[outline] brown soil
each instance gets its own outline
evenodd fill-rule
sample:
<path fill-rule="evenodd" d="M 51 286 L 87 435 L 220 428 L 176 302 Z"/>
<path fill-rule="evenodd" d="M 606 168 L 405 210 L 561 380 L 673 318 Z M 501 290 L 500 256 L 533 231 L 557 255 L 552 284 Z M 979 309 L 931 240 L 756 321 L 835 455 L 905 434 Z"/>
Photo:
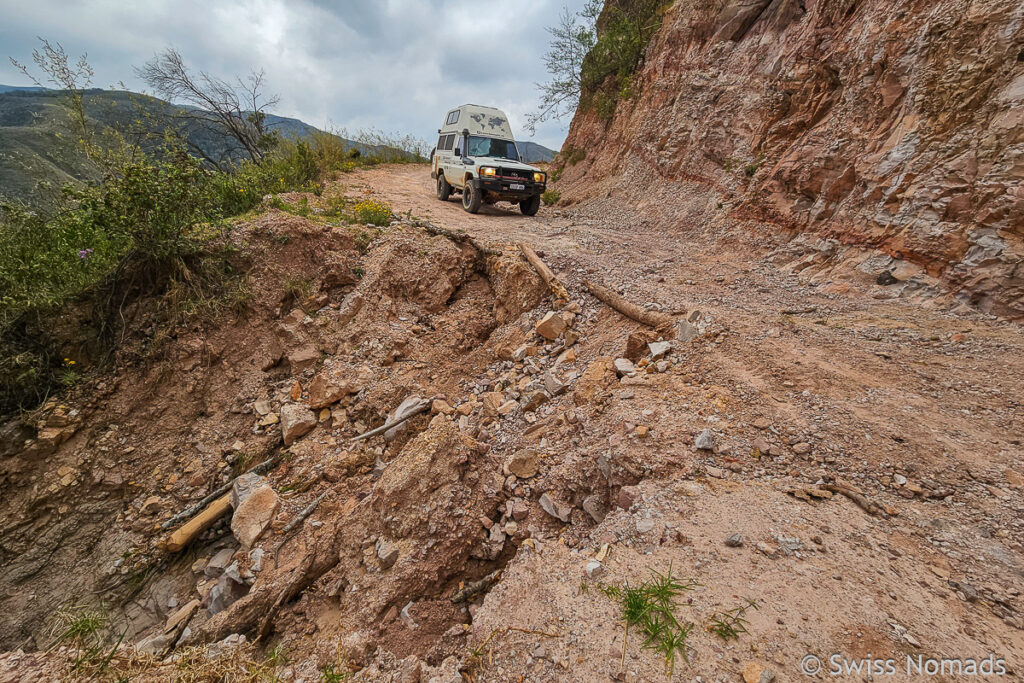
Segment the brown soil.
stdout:
<path fill-rule="evenodd" d="M 677 679 L 736 680 L 760 666 L 783 680 L 798 679 L 803 655 L 866 657 L 1001 657 L 1018 680 L 1024 658 L 1022 493 L 1024 338 L 1020 327 L 964 308 L 940 291 L 897 296 L 854 263 L 870 263 L 870 252 L 836 258 L 825 245 L 710 224 L 699 214 L 676 216 L 659 204 L 630 208 L 610 197 L 528 218 L 502 204 L 467 215 L 456 201 L 439 203 L 425 166 L 396 166 L 345 175 L 337 189 L 354 196 L 371 194 L 443 228 L 460 229 L 504 255 L 489 258 L 407 221 L 395 223 L 361 252 L 359 231 L 272 211 L 241 224 L 241 241 L 252 251 L 254 299 L 249 316 L 183 331 L 161 363 L 124 369 L 91 399 L 41 411 L 37 421 L 72 433 L 52 450 L 36 443 L 3 461 L 2 609 L 0 680 L 33 680 L 67 666 L 72 646 L 43 655 L 55 609 L 104 598 L 127 644 L 158 632 L 173 607 L 199 597 L 191 562 L 237 544 L 224 524 L 176 556 L 162 552 L 157 524 L 228 479 L 240 451 L 251 465 L 279 450 L 280 427 L 264 422 L 255 404 L 306 403 L 313 376 L 331 370 L 362 385 L 328 410 L 267 477 L 284 504 L 258 545 L 266 554 L 248 594 L 212 618 L 200 609 L 185 640 L 199 646 L 239 632 L 249 640 L 230 655 L 260 662 L 279 643 L 292 660 L 276 668 L 284 680 L 315 680 L 324 665 L 348 666 L 366 680 L 476 680 L 665 680 L 664 661 L 630 631 L 622 670 L 623 628 L 617 605 L 598 586 L 641 582 L 654 570 L 700 583 L 680 600 L 677 617 L 695 624 Z M 656 335 L 585 294 L 583 277 L 602 282 L 631 300 L 692 321 L 698 336 L 675 347 L 661 367 L 636 340 Z M 416 416 L 395 440 L 352 445 L 348 438 L 377 425 L 410 395 L 440 397 L 469 414 Z M 569 387 L 533 411 L 523 409 L 567 344 L 542 340 L 532 326 L 550 309 L 565 315 L 579 339 L 553 372 Z M 568 287 L 573 303 L 557 305 L 511 243 L 530 243 Z M 713 616 L 748 599 L 758 604 L 739 639 L 725 642 L 705 629 Z M 849 482 L 888 513 L 873 517 L 845 497 L 813 498 L 821 480 Z M 536 477 L 508 477 L 507 458 L 528 448 L 540 455 Z M 643 366 L 635 376 L 617 379 L 609 361 L 626 355 L 630 336 Z M 164 679 L 176 665 L 129 661 L 123 652 L 113 662 L 147 672 L 132 680 Z M 453 593 L 501 568 L 495 583 L 465 603 L 451 604 Z M 299 511 L 324 492 L 328 495 L 292 538 L 280 532 Z M 565 523 L 541 509 L 542 493 L 571 509 Z M 509 413 L 489 416 L 485 393 L 498 390 Z M 585 566 L 604 546 L 601 576 L 587 577 Z M 714 450 L 695 449 L 695 437 L 706 428 L 714 435 Z M 380 544 L 399 549 L 394 566 L 382 565 Z M 250 645 L 269 613 L 266 642 Z M 306 369 L 296 351 L 308 347 L 316 352 Z M 512 357 L 522 345 L 534 345 L 537 356 Z M 235 555 L 244 573 L 251 557 L 242 550 Z M 723 543 L 733 533 L 744 536 L 739 548 Z"/>

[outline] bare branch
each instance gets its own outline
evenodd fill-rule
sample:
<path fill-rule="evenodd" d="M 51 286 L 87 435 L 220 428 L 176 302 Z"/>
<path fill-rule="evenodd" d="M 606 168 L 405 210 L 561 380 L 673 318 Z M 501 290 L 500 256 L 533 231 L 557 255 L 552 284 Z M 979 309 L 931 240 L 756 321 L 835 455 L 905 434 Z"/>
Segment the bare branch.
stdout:
<path fill-rule="evenodd" d="M 161 97 L 185 106 L 180 116 L 207 127 L 233 139 L 253 162 L 261 162 L 268 151 L 277 141 L 265 128 L 266 110 L 278 104 L 277 96 L 265 96 L 263 92 L 264 71 L 252 72 L 246 80 L 236 76 L 234 84 L 205 72 L 193 73 L 175 48 L 169 48 L 136 70 L 137 75 Z M 203 156 L 212 162 L 209 154 L 204 151 Z"/>

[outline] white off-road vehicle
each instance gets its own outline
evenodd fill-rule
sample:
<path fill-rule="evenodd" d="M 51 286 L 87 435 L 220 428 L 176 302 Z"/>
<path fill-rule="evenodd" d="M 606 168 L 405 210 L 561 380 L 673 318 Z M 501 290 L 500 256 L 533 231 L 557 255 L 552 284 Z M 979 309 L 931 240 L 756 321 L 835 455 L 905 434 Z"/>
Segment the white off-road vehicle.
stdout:
<path fill-rule="evenodd" d="M 431 177 L 437 180 L 437 198 L 446 202 L 453 193 L 461 193 L 463 208 L 470 213 L 476 213 L 482 204 L 503 201 L 518 204 L 523 214 L 530 216 L 537 214 L 540 204 L 540 196 L 546 188 L 546 174 L 539 169 L 521 162 L 519 153 L 506 115 L 498 109 L 476 105 L 466 104 L 449 111 L 439 134 L 437 146 L 432 154 L 432 166 Z"/>

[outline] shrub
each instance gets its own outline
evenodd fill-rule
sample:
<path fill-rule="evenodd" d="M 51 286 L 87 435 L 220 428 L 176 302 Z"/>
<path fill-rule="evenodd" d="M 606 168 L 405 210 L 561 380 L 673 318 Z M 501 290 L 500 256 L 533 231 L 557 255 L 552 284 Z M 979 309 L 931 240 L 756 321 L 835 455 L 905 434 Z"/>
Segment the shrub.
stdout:
<path fill-rule="evenodd" d="M 550 189 L 541 194 L 541 199 L 544 204 L 549 206 L 557 203 L 560 199 L 561 195 L 560 191 Z"/>
<path fill-rule="evenodd" d="M 393 216 L 392 209 L 387 203 L 374 199 L 366 199 L 357 203 L 353 208 L 354 214 L 358 222 L 366 224 L 370 224 L 378 226 L 384 226 L 389 224 Z"/>
<path fill-rule="evenodd" d="M 582 106 L 594 110 L 602 120 L 609 120 L 614 113 L 618 101 L 632 97 L 634 90 L 632 78 L 642 63 L 644 52 L 650 39 L 660 26 L 666 8 L 671 4 L 662 0 L 640 0 L 626 4 L 606 4 L 600 20 L 597 40 L 583 60 L 580 73 Z"/>

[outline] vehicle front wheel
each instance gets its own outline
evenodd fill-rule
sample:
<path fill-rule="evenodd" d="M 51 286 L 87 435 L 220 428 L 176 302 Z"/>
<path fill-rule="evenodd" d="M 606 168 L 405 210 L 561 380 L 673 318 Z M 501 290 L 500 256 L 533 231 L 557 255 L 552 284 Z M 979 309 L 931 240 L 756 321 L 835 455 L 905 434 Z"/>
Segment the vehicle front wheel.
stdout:
<path fill-rule="evenodd" d="M 463 190 L 462 203 L 464 210 L 472 214 L 474 214 L 478 212 L 482 202 L 482 192 L 479 188 L 475 188 L 470 180 L 466 180 Z"/>
<path fill-rule="evenodd" d="M 519 204 L 521 211 L 524 215 L 533 216 L 538 212 L 541 201 L 539 195 L 533 195 L 532 197 L 520 201 Z"/>
<path fill-rule="evenodd" d="M 447 201 L 452 193 L 452 187 L 447 181 L 443 174 L 439 174 L 437 182 L 437 198 L 442 201 Z"/>

